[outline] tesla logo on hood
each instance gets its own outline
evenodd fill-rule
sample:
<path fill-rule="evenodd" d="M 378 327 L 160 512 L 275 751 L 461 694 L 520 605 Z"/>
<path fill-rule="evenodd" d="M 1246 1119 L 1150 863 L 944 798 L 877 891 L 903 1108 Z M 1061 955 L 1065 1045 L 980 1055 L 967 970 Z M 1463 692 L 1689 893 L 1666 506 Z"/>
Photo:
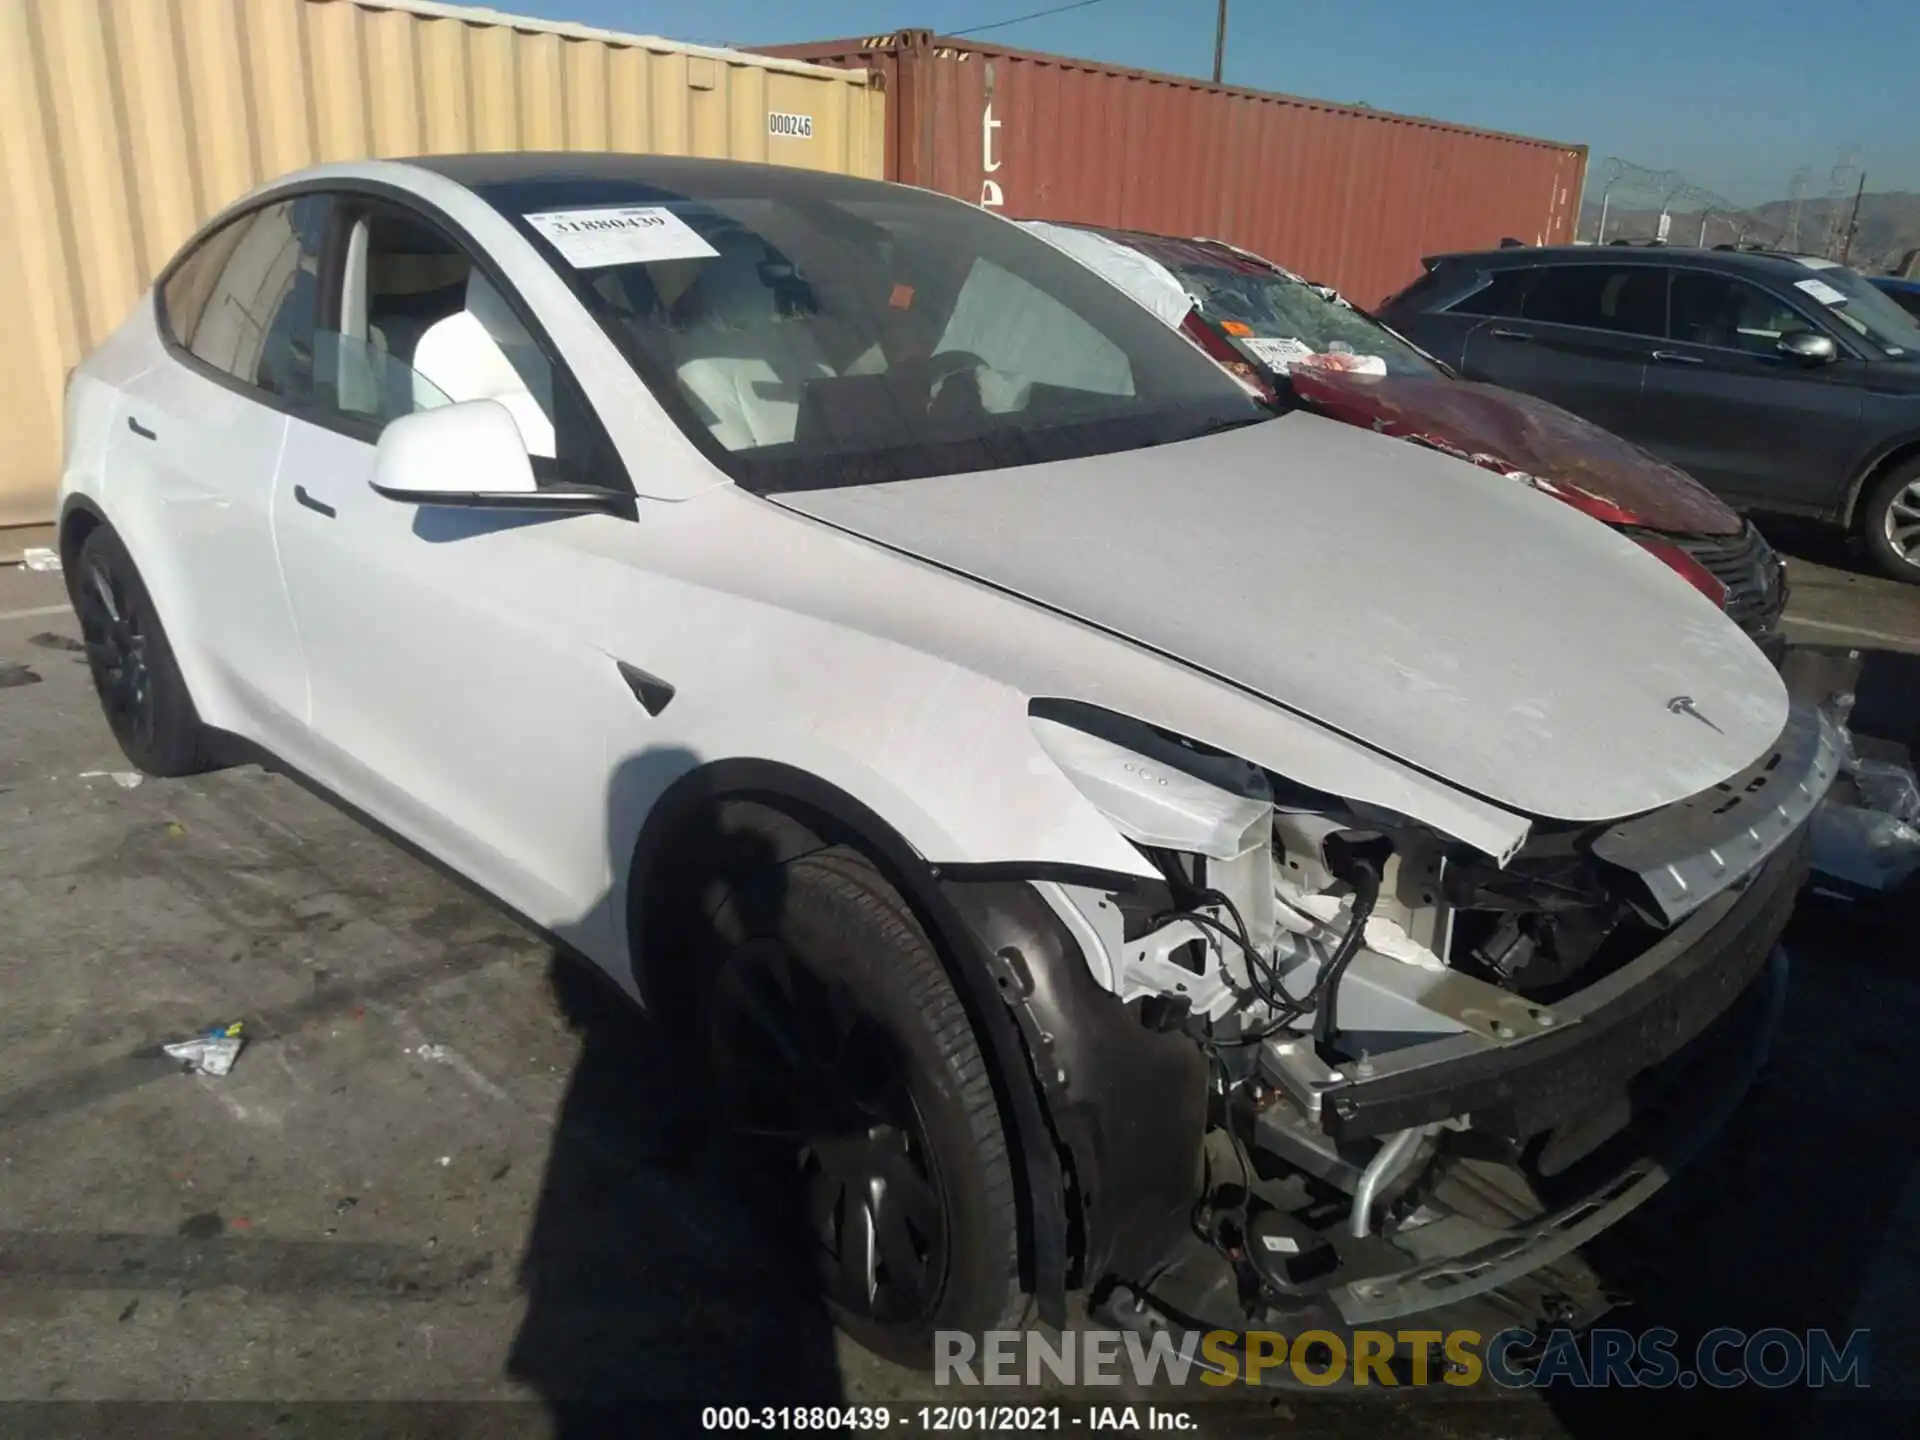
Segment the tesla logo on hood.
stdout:
<path fill-rule="evenodd" d="M 1666 707 L 1670 713 L 1688 716 L 1706 725 L 1717 732 L 1724 734 L 1720 727 L 1698 710 L 1692 697 L 1685 695 L 1679 695 L 1667 700 Z"/>

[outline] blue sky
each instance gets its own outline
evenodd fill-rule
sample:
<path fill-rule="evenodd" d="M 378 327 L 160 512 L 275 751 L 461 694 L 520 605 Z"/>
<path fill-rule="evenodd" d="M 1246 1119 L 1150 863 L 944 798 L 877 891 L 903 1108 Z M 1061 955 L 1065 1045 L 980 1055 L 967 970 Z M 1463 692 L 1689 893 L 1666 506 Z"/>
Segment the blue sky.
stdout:
<path fill-rule="evenodd" d="M 1671 169 L 1745 204 L 1785 195 L 1795 167 L 1812 170 L 1811 195 L 1823 194 L 1841 148 L 1857 146 L 1872 190 L 1920 190 L 1920 0 L 1356 0 L 1230 0 L 1226 81 L 1590 144 L 1594 162 L 1613 154 L 1652 169 Z M 1046 8 L 1063 0 L 559 0 L 490 0 L 499 9 L 708 43 L 754 43 L 866 35 L 912 26 L 948 33 Z M 1101 0 L 1077 10 L 985 32 L 980 38 L 1023 48 L 1075 54 L 1133 66 L 1205 75 L 1211 68 L 1215 0 Z"/>

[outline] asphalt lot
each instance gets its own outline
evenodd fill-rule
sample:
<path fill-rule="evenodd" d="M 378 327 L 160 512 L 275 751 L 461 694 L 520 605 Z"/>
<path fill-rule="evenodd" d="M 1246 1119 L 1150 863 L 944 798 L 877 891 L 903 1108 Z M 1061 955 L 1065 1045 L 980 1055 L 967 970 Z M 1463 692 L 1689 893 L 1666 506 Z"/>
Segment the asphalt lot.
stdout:
<path fill-rule="evenodd" d="M 481 900 L 288 781 L 248 767 L 182 781 L 132 783 L 96 707 L 58 577 L 0 568 L 0 1198 L 0 1401 L 260 1401 L 264 1409 L 192 1412 L 196 1432 L 224 1418 L 246 1430 L 371 1432 L 423 1411 L 302 1410 L 298 1402 L 458 1402 L 500 1434 L 568 1432 L 580 1402 L 911 1403 L 956 1399 L 843 1341 L 783 1276 L 717 1155 L 689 1146 L 678 1086 L 644 1023 Z M 1905 1061 L 1920 1027 L 1920 903 L 1849 906 L 1806 900 L 1788 939 L 1795 964 L 1787 1027 L 1757 1091 L 1721 1143 L 1590 1257 L 1623 1298 L 1621 1325 L 1871 1328 L 1875 1394 L 1920 1396 L 1920 1116 Z M 1920 594 L 1844 568 L 1795 559 L 1795 638 L 1868 650 L 1859 723 L 1920 748 Z M 1395 1434 L 1611 1435 L 1618 1414 L 1565 1396 L 1477 1406 L 1405 1396 L 1389 1403 Z M 1259 1433 L 1374 1434 L 1386 1415 L 1296 1395 L 1236 1418 Z M 185 1075 L 153 1047 L 227 1020 L 244 1020 L 249 1045 L 223 1080 Z M 1798 1393 L 1775 1406 L 1801 1434 L 1874 1433 L 1892 1414 Z M 0 1406 L 0 1434 L 76 1412 Z M 140 1433 L 160 1433 L 153 1412 L 107 1412 Z"/>

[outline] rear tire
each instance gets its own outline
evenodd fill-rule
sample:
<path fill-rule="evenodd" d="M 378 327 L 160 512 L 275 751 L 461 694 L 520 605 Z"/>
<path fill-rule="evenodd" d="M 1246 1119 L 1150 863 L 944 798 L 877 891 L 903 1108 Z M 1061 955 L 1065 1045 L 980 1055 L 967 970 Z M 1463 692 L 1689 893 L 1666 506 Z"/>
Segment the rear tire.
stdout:
<path fill-rule="evenodd" d="M 154 603 L 126 549 L 114 531 L 103 524 L 88 534 L 79 551 L 71 592 L 82 631 L 89 668 L 109 725 L 126 758 L 147 776 L 168 777 L 194 773 L 207 767 L 206 733 L 195 710 Z"/>
<path fill-rule="evenodd" d="M 1899 464 L 1870 490 L 1862 510 L 1862 528 L 1869 552 L 1878 568 L 1891 578 L 1911 584 L 1920 584 L 1920 457 Z"/>
<path fill-rule="evenodd" d="M 1015 1184 L 1005 1132 L 985 1060 L 946 970 L 904 901 L 857 852 L 839 846 L 762 871 L 728 897 L 715 926 L 729 949 L 705 989 L 702 1026 L 722 1113 L 799 1211 L 796 1244 L 807 1249 L 826 1304 L 842 1328 L 872 1351 L 905 1366 L 931 1367 L 935 1332 L 1019 1328 L 1027 1303 L 1020 1285 Z"/>

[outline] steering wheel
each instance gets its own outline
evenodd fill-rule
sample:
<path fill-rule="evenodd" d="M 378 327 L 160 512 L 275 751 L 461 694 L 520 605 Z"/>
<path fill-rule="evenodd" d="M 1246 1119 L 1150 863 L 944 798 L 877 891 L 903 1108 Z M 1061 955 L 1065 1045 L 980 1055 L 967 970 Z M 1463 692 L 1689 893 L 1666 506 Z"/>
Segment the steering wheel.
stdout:
<path fill-rule="evenodd" d="M 938 401 L 945 381 L 960 373 L 990 368 L 989 364 L 975 353 L 962 350 L 949 350 L 933 355 L 926 363 L 928 390 L 927 406 L 930 412 Z"/>

